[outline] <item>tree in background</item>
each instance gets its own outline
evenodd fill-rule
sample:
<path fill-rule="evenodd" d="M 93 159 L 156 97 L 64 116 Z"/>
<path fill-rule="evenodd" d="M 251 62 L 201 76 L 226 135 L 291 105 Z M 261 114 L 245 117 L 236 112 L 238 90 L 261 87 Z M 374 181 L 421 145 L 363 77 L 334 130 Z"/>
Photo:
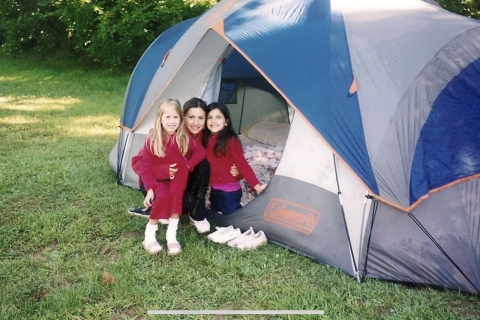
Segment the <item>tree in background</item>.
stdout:
<path fill-rule="evenodd" d="M 32 52 L 43 56 L 54 55 L 59 52 L 66 53 L 75 58 L 81 58 L 88 62 L 93 62 L 105 67 L 113 67 L 121 65 L 128 65 L 133 66 L 156 37 L 170 27 L 179 22 L 199 15 L 218 2 L 217 0 L 3 0 L 0 4 L 0 45 L 3 52 L 11 54 L 26 52 Z"/>
<path fill-rule="evenodd" d="M 200 15 L 219 1 L 217 0 L 1 0 L 0 5 L 0 50 L 5 53 L 14 54 L 29 52 L 44 56 L 52 56 L 60 53 L 67 54 L 72 58 L 82 58 L 84 61 L 106 67 L 128 66 L 133 67 L 144 52 L 157 36 L 170 27 L 179 22 Z M 480 19 L 480 0 L 437 0 L 437 3 L 447 10 L 473 18 Z"/>
<path fill-rule="evenodd" d="M 480 19 L 480 0 L 437 0 L 437 3 L 447 10 L 453 12 L 472 18 L 476 19 Z"/>

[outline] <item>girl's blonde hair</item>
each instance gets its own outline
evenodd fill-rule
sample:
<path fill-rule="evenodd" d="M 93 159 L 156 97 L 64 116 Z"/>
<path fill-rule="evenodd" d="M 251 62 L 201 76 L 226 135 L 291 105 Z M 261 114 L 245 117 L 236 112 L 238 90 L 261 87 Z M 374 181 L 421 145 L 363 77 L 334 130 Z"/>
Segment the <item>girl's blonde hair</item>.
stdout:
<path fill-rule="evenodd" d="M 168 139 L 169 135 L 163 128 L 161 123 L 162 117 L 165 112 L 166 108 L 172 107 L 178 114 L 180 118 L 180 123 L 178 128 L 176 132 L 176 141 L 179 147 L 179 150 L 183 156 L 187 153 L 189 145 L 189 138 L 185 128 L 183 115 L 182 110 L 180 103 L 177 99 L 167 99 L 161 103 L 158 109 L 155 120 L 153 129 L 150 133 L 150 149 L 153 154 L 159 157 L 165 157 L 165 149 L 166 145 L 170 140 Z"/>

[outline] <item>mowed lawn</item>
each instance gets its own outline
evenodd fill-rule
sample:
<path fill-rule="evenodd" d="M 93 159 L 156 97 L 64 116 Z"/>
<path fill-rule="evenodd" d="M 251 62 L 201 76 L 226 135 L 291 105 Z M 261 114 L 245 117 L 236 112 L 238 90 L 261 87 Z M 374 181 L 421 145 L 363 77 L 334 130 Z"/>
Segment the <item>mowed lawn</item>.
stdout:
<path fill-rule="evenodd" d="M 447 290 L 414 287 L 368 279 L 360 284 L 353 278 L 334 268 L 322 265 L 273 244 L 250 251 L 242 251 L 209 241 L 205 235 L 199 235 L 183 216 L 179 230 L 179 238 L 184 250 L 179 256 L 169 257 L 164 252 L 156 256 L 146 254 L 141 245 L 146 220 L 128 215 L 126 209 L 130 206 L 142 204 L 142 196 L 137 190 L 116 184 L 116 177 L 108 162 L 109 154 L 116 142 L 121 108 L 130 73 L 96 69 L 32 58 L 13 59 L 0 56 L 0 319 L 300 319 L 480 319 L 480 297 Z M 148 315 L 149 310 L 324 310 L 324 315 Z M 165 227 L 160 227 L 157 236 L 164 245 Z"/>

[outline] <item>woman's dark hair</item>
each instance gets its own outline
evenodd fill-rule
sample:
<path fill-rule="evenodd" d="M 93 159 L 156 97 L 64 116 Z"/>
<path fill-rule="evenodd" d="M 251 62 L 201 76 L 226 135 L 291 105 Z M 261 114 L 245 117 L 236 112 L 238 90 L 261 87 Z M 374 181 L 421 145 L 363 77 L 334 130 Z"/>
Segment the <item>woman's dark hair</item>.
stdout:
<path fill-rule="evenodd" d="M 228 143 L 232 137 L 238 139 L 238 137 L 233 127 L 229 111 L 226 105 L 216 102 L 212 102 L 207 107 L 207 122 L 208 120 L 208 115 L 212 110 L 217 109 L 222 113 L 225 118 L 227 125 L 223 129 L 218 132 L 217 137 L 216 143 L 213 150 L 216 156 L 225 156 L 227 152 Z M 211 132 L 207 126 L 206 131 L 207 131 L 203 138 L 205 145 Z"/>
<path fill-rule="evenodd" d="M 199 107 L 203 109 L 207 115 L 207 104 L 201 99 L 194 97 L 190 99 L 183 104 L 183 113 L 185 116 L 190 108 L 195 108 Z"/>

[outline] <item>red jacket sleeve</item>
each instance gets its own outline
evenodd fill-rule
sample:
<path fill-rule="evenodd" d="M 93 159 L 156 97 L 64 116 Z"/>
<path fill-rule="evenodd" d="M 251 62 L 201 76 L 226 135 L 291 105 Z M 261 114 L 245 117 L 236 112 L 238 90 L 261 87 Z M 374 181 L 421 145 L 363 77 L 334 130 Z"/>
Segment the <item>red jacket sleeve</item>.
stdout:
<path fill-rule="evenodd" d="M 146 190 L 152 189 L 156 182 L 152 174 L 153 170 L 154 159 L 154 155 L 151 153 L 149 145 L 150 145 L 150 138 L 145 139 L 145 145 L 142 150 L 142 160 L 140 166 L 139 175 L 143 183 Z"/>
<path fill-rule="evenodd" d="M 189 149 L 192 153 L 190 157 L 186 160 L 186 164 L 189 169 L 190 172 L 192 172 L 195 166 L 199 163 L 204 159 L 206 155 L 206 151 L 204 147 L 200 143 L 196 141 L 191 137 L 189 135 Z"/>
<path fill-rule="evenodd" d="M 153 169 L 153 173 L 155 180 L 169 180 L 170 178 L 170 164 L 156 164 Z"/>
<path fill-rule="evenodd" d="M 159 180 L 169 179 L 169 164 L 156 164 L 156 156 L 151 152 L 150 145 L 150 139 L 151 138 L 147 137 L 142 153 L 142 158 L 139 175 L 143 183 L 146 190 L 152 189 L 156 184 L 158 179 Z"/>
<path fill-rule="evenodd" d="M 240 174 L 244 177 L 249 184 L 251 188 L 254 188 L 259 182 L 253 170 L 248 163 L 244 156 L 242 147 L 240 142 L 238 138 L 232 138 L 230 141 L 230 151 L 236 165 Z"/>

